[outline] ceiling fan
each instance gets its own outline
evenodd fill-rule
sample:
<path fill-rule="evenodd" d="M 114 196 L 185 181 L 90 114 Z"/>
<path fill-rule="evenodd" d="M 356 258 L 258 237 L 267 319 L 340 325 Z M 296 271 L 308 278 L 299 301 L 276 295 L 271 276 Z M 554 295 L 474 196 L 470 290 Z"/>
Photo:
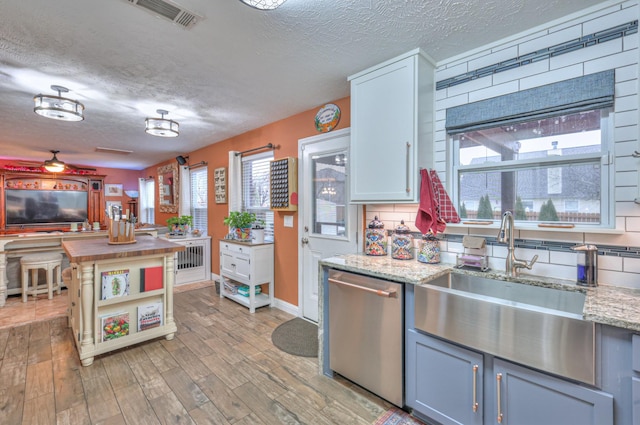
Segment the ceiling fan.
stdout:
<path fill-rule="evenodd" d="M 39 167 L 43 168 L 47 171 L 57 173 L 62 172 L 66 169 L 77 171 L 96 171 L 95 168 L 80 167 L 60 161 L 57 157 L 57 153 L 61 151 L 57 150 L 49 150 L 54 156 L 50 159 L 46 160 L 43 162 L 36 162 L 20 161 L 19 164 L 27 166 Z"/>

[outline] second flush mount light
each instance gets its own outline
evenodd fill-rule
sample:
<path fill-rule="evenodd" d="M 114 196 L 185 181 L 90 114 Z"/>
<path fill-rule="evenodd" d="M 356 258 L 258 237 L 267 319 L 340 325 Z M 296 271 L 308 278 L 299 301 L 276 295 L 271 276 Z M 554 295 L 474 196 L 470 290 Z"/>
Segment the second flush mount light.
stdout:
<path fill-rule="evenodd" d="M 160 109 L 159 108 L 156 112 L 162 116 L 159 118 L 146 118 L 145 123 L 145 132 L 151 135 L 162 137 L 177 137 L 179 134 L 179 124 L 175 121 L 168 119 L 163 117 L 168 114 L 168 111 Z"/>
<path fill-rule="evenodd" d="M 283 4 L 287 0 L 239 0 L 246 4 L 257 9 L 264 10 L 272 10 L 277 8 Z"/>

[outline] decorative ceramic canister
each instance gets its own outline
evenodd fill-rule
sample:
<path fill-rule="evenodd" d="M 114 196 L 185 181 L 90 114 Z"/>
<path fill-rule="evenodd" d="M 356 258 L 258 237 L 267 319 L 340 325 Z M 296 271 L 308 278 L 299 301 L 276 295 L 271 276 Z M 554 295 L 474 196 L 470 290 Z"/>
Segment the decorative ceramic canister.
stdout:
<path fill-rule="evenodd" d="M 428 233 L 423 235 L 419 250 L 417 259 L 421 262 L 431 264 L 440 263 L 440 248 L 439 241 L 432 233 Z"/>
<path fill-rule="evenodd" d="M 384 229 L 384 223 L 378 220 L 377 215 L 369 224 L 367 229 L 365 229 L 365 254 L 373 256 L 383 256 L 387 255 L 387 239 L 386 232 Z"/>
<path fill-rule="evenodd" d="M 410 260 L 414 258 L 413 245 L 413 237 L 408 226 L 405 225 L 403 219 L 400 224 L 396 228 L 392 240 L 392 258 L 403 260 Z"/>

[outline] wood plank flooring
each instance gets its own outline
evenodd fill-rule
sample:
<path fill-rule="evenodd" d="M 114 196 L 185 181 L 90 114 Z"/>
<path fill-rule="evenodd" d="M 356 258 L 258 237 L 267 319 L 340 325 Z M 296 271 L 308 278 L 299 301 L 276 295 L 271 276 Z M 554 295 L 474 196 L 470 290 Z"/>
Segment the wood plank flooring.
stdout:
<path fill-rule="evenodd" d="M 279 350 L 271 342 L 271 333 L 277 326 L 294 317 L 278 309 L 260 308 L 252 316 L 247 309 L 228 299 L 220 300 L 212 285 L 176 293 L 174 310 L 179 332 L 173 340 L 158 339 L 97 357 L 92 366 L 84 367 L 80 365 L 66 317 L 62 317 L 0 329 L 0 425 L 36 424 L 105 424 L 236 424 L 240 425 L 283 424 L 371 424 L 391 406 L 386 402 L 340 377 L 332 379 L 318 374 L 317 359 L 292 356 Z"/>

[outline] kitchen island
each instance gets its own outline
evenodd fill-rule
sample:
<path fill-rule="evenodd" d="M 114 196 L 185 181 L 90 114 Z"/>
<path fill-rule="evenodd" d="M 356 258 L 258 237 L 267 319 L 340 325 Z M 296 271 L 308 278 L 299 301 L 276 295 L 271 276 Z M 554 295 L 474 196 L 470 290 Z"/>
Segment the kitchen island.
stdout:
<path fill-rule="evenodd" d="M 96 230 L 71 232 L 64 231 L 40 232 L 31 232 L 8 234 L 0 236 L 0 308 L 4 306 L 7 296 L 21 293 L 20 270 L 20 257 L 27 254 L 45 252 L 53 252 L 64 253 L 62 246 L 62 241 L 97 239 L 105 239 L 109 236 L 106 230 Z M 136 235 L 144 235 L 157 236 L 158 230 L 154 227 L 136 229 Z M 68 264 L 68 259 L 63 257 L 63 270 Z"/>
<path fill-rule="evenodd" d="M 415 261 L 399 261 L 386 256 L 378 257 L 355 254 L 328 258 L 321 261 L 319 297 L 319 367 L 322 374 L 334 376 L 329 359 L 329 313 L 328 274 L 331 269 L 350 272 L 404 284 L 405 300 L 405 405 L 423 420 L 449 423 L 444 419 L 460 415 L 459 423 L 482 423 L 500 416 L 505 408 L 512 420 L 504 418 L 506 424 L 525 417 L 544 418 L 542 422 L 552 416 L 559 423 L 568 423 L 565 412 L 572 412 L 572 418 L 579 418 L 602 424 L 640 423 L 640 294 L 640 290 L 602 284 L 594 289 L 578 286 L 572 281 L 525 275 L 514 278 L 506 276 L 504 272 L 459 270 L 451 264 L 426 264 Z M 556 290 L 578 292 L 584 295 L 584 305 L 576 317 L 593 326 L 591 337 L 593 339 L 595 384 L 576 382 L 562 374 L 499 354 L 499 350 L 483 349 L 419 329 L 413 318 L 424 314 L 424 304 L 415 297 L 419 287 L 433 287 L 433 282 L 447 278 L 448 274 L 459 274 Z M 551 350 L 581 341 L 589 345 L 587 341 L 560 328 L 552 329 L 547 338 L 533 351 L 549 353 L 543 359 L 552 358 L 562 364 L 574 364 L 578 359 L 552 355 Z M 447 311 L 445 306 L 435 303 L 430 309 L 432 317 L 447 315 L 447 321 L 460 321 L 460 327 L 486 317 L 473 315 L 474 310 L 463 310 L 471 314 L 465 323 L 460 310 Z M 500 347 L 512 342 L 508 334 L 497 330 L 518 323 L 508 315 L 491 317 L 497 322 L 487 329 L 495 329 L 501 339 Z M 544 323 L 534 324 L 532 329 L 541 329 Z M 500 405 L 500 391 L 505 392 Z"/>
<path fill-rule="evenodd" d="M 174 253 L 184 250 L 184 246 L 150 236 L 136 236 L 136 243 L 128 244 L 110 245 L 107 238 L 95 239 L 82 239 L 63 241 L 62 246 L 71 263 L 72 275 L 69 290 L 69 321 L 81 362 L 85 366 L 91 365 L 96 355 L 162 336 L 172 340 L 176 331 L 173 315 Z"/>

